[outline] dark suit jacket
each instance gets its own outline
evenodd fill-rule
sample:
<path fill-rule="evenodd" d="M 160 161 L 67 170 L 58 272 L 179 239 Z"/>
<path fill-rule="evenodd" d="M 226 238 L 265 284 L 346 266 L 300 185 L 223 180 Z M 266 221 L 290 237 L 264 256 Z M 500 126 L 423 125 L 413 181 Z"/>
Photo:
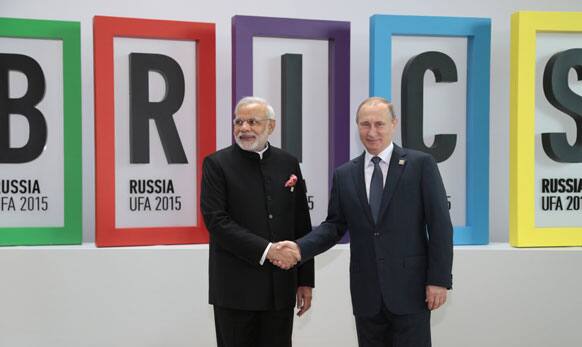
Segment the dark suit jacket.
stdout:
<path fill-rule="evenodd" d="M 303 259 L 309 259 L 333 246 L 349 228 L 351 237 L 350 284 L 354 315 L 367 316 L 380 312 L 382 299 L 388 310 L 396 314 L 410 314 L 426 310 L 425 295 L 425 285 L 430 284 L 450 288 L 452 284 L 452 229 L 445 190 L 435 161 L 429 154 L 401 148 L 395 145 L 390 162 L 382 199 L 378 223 L 374 224 L 366 194 L 364 172 L 364 154 L 344 164 L 335 171 L 326 220 L 320 226 L 298 241 Z"/>
<path fill-rule="evenodd" d="M 266 310 L 288 308 L 295 304 L 297 285 L 314 287 L 314 263 L 309 262 L 289 271 L 281 270 L 271 264 L 267 259 L 262 267 L 259 262 L 269 242 L 293 239 L 303 236 L 311 229 L 305 187 L 297 159 L 277 148 L 270 146 L 261 159 L 257 153 L 242 150 L 238 145 L 234 144 L 205 158 L 203 165 L 201 196 L 201 208 L 205 223 L 210 235 L 209 252 L 209 302 L 220 307 L 247 310 Z M 293 173 L 298 177 L 298 182 L 293 191 L 283 186 Z"/>

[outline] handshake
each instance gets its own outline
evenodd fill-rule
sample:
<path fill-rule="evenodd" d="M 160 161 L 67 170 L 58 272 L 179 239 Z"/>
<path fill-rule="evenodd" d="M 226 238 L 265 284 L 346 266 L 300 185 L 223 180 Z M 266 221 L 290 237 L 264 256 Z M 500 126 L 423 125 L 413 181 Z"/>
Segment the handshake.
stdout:
<path fill-rule="evenodd" d="M 272 244 L 267 254 L 267 259 L 274 265 L 279 267 L 284 270 L 288 270 L 297 264 L 301 259 L 300 249 L 296 243 L 292 241 L 283 241 Z"/>

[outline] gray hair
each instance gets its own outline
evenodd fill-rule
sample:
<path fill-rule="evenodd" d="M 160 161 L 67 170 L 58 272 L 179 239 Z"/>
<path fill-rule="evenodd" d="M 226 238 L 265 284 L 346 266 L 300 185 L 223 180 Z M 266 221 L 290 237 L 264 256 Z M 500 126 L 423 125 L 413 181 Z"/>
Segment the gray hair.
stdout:
<path fill-rule="evenodd" d="M 393 109 L 393 105 L 386 99 L 382 97 L 374 96 L 367 98 L 361 102 L 357 109 L 356 116 L 356 123 L 358 122 L 358 118 L 360 110 L 365 106 L 375 106 L 381 104 L 383 104 L 387 106 L 390 115 L 394 120 L 396 117 L 396 115 Z"/>
<path fill-rule="evenodd" d="M 240 99 L 236 106 L 234 112 L 236 116 L 241 108 L 248 105 L 253 104 L 260 104 L 265 106 L 266 110 L 266 114 L 267 118 L 271 120 L 275 120 L 275 113 L 273 108 L 265 99 L 258 97 L 252 96 L 248 96 L 241 99 Z"/>

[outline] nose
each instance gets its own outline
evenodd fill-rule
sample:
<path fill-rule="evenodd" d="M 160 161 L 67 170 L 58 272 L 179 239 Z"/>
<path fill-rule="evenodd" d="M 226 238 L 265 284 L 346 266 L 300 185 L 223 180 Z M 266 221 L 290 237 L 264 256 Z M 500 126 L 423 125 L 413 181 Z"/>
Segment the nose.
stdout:
<path fill-rule="evenodd" d="M 244 121 L 243 122 L 240 128 L 242 132 L 243 131 L 249 131 L 250 127 L 248 123 L 249 122 Z"/>

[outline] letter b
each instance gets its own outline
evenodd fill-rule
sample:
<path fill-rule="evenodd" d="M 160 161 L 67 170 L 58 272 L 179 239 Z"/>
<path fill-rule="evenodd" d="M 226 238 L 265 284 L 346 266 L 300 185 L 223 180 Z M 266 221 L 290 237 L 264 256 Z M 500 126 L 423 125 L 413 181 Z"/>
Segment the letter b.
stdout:
<path fill-rule="evenodd" d="M 0 53 L 0 163 L 24 163 L 32 161 L 42 154 L 47 140 L 47 125 L 43 114 L 35 107 L 44 97 L 46 86 L 43 72 L 39 64 L 32 58 L 25 55 Z M 29 126 L 29 141 L 21 148 L 10 148 L 10 114 L 18 114 L 23 116 L 27 119 Z M 23 73 L 28 81 L 28 88 L 23 97 L 13 99 L 9 97 L 9 71 L 18 71 Z"/>

